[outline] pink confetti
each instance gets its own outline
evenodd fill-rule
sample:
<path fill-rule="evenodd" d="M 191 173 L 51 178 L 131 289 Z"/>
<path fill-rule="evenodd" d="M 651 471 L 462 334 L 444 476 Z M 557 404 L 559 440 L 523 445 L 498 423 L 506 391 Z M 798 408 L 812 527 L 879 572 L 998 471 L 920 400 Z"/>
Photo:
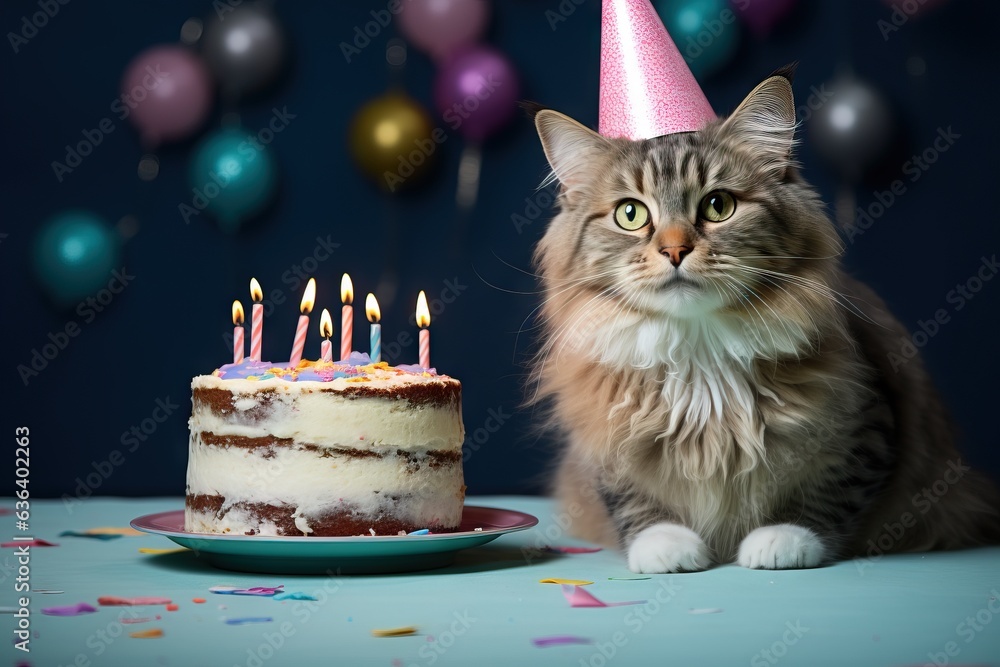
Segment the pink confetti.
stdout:
<path fill-rule="evenodd" d="M 120 621 L 123 624 L 137 624 L 142 623 L 149 622 L 154 619 L 147 617 L 142 617 L 140 618 L 121 618 Z"/>
<path fill-rule="evenodd" d="M 13 514 L 13 510 L 9 508 L 0 508 L 0 516 L 8 515 Z"/>
<path fill-rule="evenodd" d="M 86 603 L 78 603 L 73 605 L 50 607 L 41 609 L 42 613 L 46 615 L 57 616 L 75 616 L 97 612 L 97 609 Z"/>
<path fill-rule="evenodd" d="M 115 596 L 103 596 L 98 598 L 98 603 L 103 606 L 127 606 L 150 605 L 162 605 L 171 604 L 170 598 L 156 597 L 146 597 L 126 598 Z"/>
<path fill-rule="evenodd" d="M 594 644 L 593 640 L 589 638 L 571 635 L 557 635 L 547 637 L 533 638 L 532 641 L 536 647 L 544 648 L 552 646 L 567 645 Z"/>
<path fill-rule="evenodd" d="M 553 553 L 574 554 L 594 553 L 604 550 L 599 547 L 578 547 L 546 546 L 542 550 Z"/>
<path fill-rule="evenodd" d="M 245 595 L 270 597 L 282 592 L 283 584 L 275 587 L 264 587 L 260 586 L 247 588 L 239 588 L 228 586 L 216 586 L 209 588 L 210 592 L 217 594 L 234 595 Z"/>
<path fill-rule="evenodd" d="M 13 541 L 0 543 L 0 548 L 15 548 L 24 546 L 35 547 L 55 547 L 60 545 L 57 543 L 52 543 L 42 539 L 34 538 L 36 539 Z"/>
<path fill-rule="evenodd" d="M 612 602 L 606 603 L 600 600 L 580 586 L 570 585 L 561 585 L 562 591 L 571 607 L 608 607 L 638 604 L 642 604 L 646 602 L 645 600 L 637 601 Z"/>

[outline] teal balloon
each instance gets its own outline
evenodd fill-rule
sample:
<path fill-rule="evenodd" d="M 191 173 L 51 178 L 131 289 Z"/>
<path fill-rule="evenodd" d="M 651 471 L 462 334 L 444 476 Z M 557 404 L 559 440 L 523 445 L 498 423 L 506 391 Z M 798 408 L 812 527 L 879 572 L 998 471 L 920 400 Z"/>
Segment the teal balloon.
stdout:
<path fill-rule="evenodd" d="M 727 0 L 658 0 L 655 6 L 672 39 L 694 75 L 699 78 L 704 78 L 720 70 L 731 61 L 739 46 L 741 30 L 738 17 Z"/>
<path fill-rule="evenodd" d="M 33 253 L 33 268 L 37 279 L 51 298 L 60 306 L 72 306 L 107 286 L 113 270 L 121 267 L 121 244 L 120 237 L 111 225 L 95 214 L 80 210 L 68 210 L 55 215 L 44 222 L 36 238 Z"/>
<path fill-rule="evenodd" d="M 277 182 L 277 164 L 271 152 L 256 136 L 243 129 L 226 129 L 209 136 L 196 148 L 189 173 L 189 183 L 192 189 L 192 204 L 195 209 L 206 210 L 214 216 L 224 230 L 235 233 L 246 220 L 263 210 L 275 194 Z"/>

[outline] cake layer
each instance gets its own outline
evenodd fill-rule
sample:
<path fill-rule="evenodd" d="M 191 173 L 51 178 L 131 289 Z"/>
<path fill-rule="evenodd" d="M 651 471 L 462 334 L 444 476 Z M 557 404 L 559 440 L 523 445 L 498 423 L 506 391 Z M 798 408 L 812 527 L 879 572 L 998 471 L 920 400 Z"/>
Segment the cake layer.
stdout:
<path fill-rule="evenodd" d="M 330 513 L 332 508 L 351 507 L 355 513 L 374 518 L 385 512 L 388 500 L 405 499 L 395 510 L 397 519 L 414 524 L 454 526 L 460 521 L 464 488 L 461 452 L 413 451 L 389 446 L 363 450 L 320 447 L 310 443 L 298 444 L 265 437 L 231 440 L 231 436 L 191 433 L 187 482 L 187 495 L 225 498 L 225 503 L 290 507 L 294 516 L 305 517 L 306 523 L 299 528 L 307 533 L 309 517 L 320 517 Z"/>
<path fill-rule="evenodd" d="M 374 514 L 362 512 L 346 503 L 341 503 L 320 515 L 298 516 L 292 506 L 241 502 L 232 503 L 220 496 L 187 496 L 185 507 L 185 521 L 189 531 L 247 535 L 292 536 L 307 535 L 300 528 L 308 528 L 310 536 L 343 536 L 370 535 L 373 530 L 376 536 L 395 535 L 402 531 L 407 533 L 426 528 L 434 532 L 453 532 L 458 529 L 458 523 L 451 525 L 415 522 L 401 518 L 399 507 L 406 499 L 389 500 L 380 511 Z"/>
<path fill-rule="evenodd" d="M 326 383 L 306 382 L 223 380 L 213 376 L 199 376 L 193 383 L 193 406 L 190 427 L 192 432 L 210 432 L 221 435 L 252 437 L 269 436 L 327 447 L 367 448 L 390 445 L 400 449 L 460 451 L 464 437 L 461 414 L 460 385 L 455 380 L 437 378 L 433 400 L 428 399 L 429 382 L 399 386 L 389 399 L 371 396 L 377 389 L 373 386 L 367 387 L 367 393 L 358 393 L 352 385 L 346 393 L 329 386 L 343 379 Z"/>

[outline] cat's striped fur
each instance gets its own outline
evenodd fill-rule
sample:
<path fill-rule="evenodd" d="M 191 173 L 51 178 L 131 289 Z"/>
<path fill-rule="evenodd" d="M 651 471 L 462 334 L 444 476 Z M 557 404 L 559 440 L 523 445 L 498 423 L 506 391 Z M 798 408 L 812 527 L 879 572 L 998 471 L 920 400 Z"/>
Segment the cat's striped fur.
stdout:
<path fill-rule="evenodd" d="M 946 414 L 919 359 L 892 370 L 888 358 L 906 332 L 872 291 L 847 276 L 840 266 L 841 243 L 815 191 L 801 179 L 792 157 L 795 116 L 789 73 L 784 70 L 762 82 L 733 114 L 700 130 L 641 141 L 606 139 L 555 111 L 537 110 L 535 122 L 560 191 L 559 208 L 536 252 L 544 289 L 542 346 L 534 367 L 535 398 L 551 405 L 551 422 L 567 439 L 556 475 L 555 493 L 571 510 L 577 535 L 623 547 L 634 571 L 675 571 L 734 561 L 753 568 L 810 566 L 860 553 L 959 547 L 994 542 L 1000 535 L 995 488 L 961 463 Z M 710 191 L 732 192 L 737 208 L 730 219 L 714 224 L 699 217 L 699 203 Z M 636 232 L 615 225 L 615 207 L 630 198 L 646 205 L 652 222 Z M 918 499 L 937 482 L 948 490 L 931 502 Z M 668 255 L 672 247 L 691 248 L 677 266 Z M 884 525 L 913 524 L 886 540 Z"/>

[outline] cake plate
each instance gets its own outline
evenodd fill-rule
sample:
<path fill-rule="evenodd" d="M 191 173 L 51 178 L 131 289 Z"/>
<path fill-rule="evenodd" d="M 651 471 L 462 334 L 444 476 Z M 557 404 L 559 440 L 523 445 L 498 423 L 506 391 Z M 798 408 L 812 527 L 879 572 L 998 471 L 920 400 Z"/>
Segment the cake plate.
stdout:
<path fill-rule="evenodd" d="M 539 523 L 536 517 L 519 511 L 477 506 L 465 506 L 459 531 L 451 533 L 398 536 L 318 537 L 295 536 L 287 537 L 231 535 L 184 532 L 184 510 L 178 510 L 142 516 L 133 520 L 130 525 L 137 530 L 164 536 L 206 558 L 210 564 L 221 569 L 261 573 L 286 574 L 382 574 L 408 572 L 444 567 L 452 564 L 458 551 L 486 544 L 505 534 L 528 529 Z"/>

